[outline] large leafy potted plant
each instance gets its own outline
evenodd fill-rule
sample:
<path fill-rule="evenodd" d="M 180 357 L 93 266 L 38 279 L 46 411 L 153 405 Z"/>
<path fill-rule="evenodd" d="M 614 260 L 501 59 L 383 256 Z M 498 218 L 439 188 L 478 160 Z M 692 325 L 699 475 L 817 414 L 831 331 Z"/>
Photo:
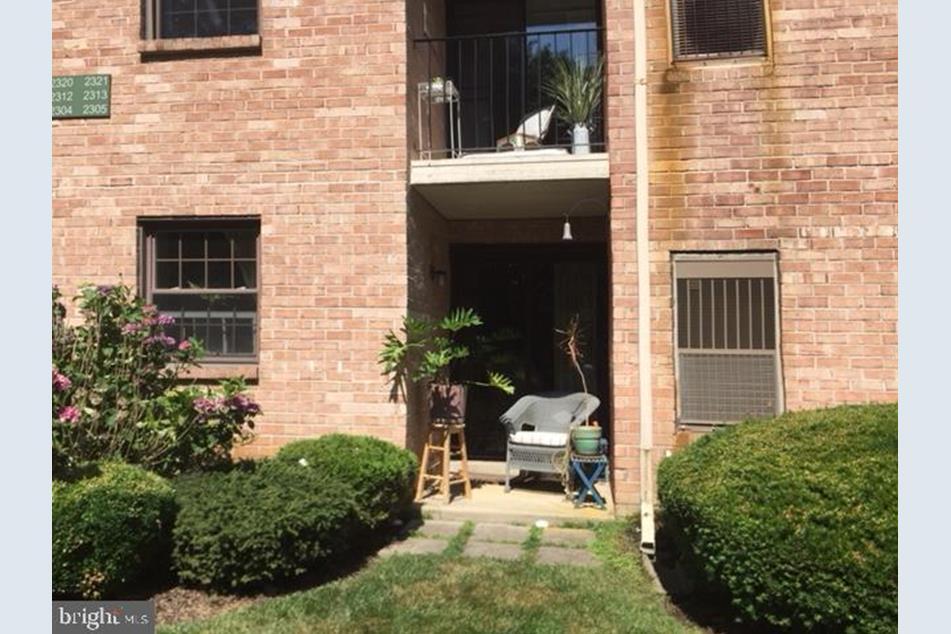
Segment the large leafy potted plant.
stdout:
<path fill-rule="evenodd" d="M 450 367 L 453 362 L 470 356 L 470 348 L 456 340 L 458 333 L 465 329 L 482 325 L 482 319 L 471 308 L 458 308 L 437 321 L 423 318 L 404 317 L 401 334 L 390 331 L 385 335 L 383 347 L 379 355 L 379 362 L 383 367 L 383 373 L 393 382 L 395 391 L 405 390 L 407 383 L 423 383 L 429 386 L 430 421 L 464 422 L 465 415 L 467 386 L 474 385 L 496 388 L 508 394 L 514 393 L 514 387 L 508 376 L 487 369 L 485 382 L 473 381 L 453 383 L 450 377 Z"/>
<path fill-rule="evenodd" d="M 584 394 L 588 395 L 587 383 L 581 364 L 583 357 L 583 344 L 582 331 L 578 315 L 574 315 L 563 330 L 555 330 L 563 337 L 559 344 L 561 349 L 566 355 L 579 376 Z M 581 426 L 572 429 L 572 441 L 575 451 L 580 454 L 591 455 L 599 453 L 602 430 L 597 421 L 592 419 L 588 416 Z"/>
<path fill-rule="evenodd" d="M 555 102 L 557 116 L 572 127 L 572 153 L 577 154 L 586 154 L 590 152 L 590 134 L 593 116 L 601 102 L 603 87 L 603 59 L 599 56 L 595 63 L 589 64 L 560 55 L 553 63 L 550 78 L 543 82 L 543 89 Z"/>

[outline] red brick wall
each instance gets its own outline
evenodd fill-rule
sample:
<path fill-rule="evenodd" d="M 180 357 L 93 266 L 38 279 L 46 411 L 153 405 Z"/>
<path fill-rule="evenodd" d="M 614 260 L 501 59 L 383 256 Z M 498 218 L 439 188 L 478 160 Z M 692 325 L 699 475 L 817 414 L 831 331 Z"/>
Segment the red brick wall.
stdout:
<path fill-rule="evenodd" d="M 294 1 L 261 3 L 261 54 L 144 61 L 139 54 L 139 0 L 54 2 L 54 74 L 107 73 L 112 74 L 112 116 L 106 120 L 54 121 L 53 216 L 54 281 L 69 294 L 80 282 L 135 282 L 135 222 L 138 216 L 259 214 L 262 231 L 259 384 L 253 389 L 265 410 L 252 451 L 264 453 L 291 438 L 335 430 L 370 433 L 401 443 L 405 441 L 405 407 L 390 403 L 375 359 L 384 329 L 396 326 L 407 305 L 406 192 L 405 3 L 392 0 L 371 2 Z"/>
<path fill-rule="evenodd" d="M 897 7 L 895 0 L 771 1 L 773 58 L 770 62 L 722 63 L 673 69 L 667 59 L 667 24 L 664 0 L 649 2 L 649 117 L 651 172 L 651 254 L 655 440 L 662 448 L 674 442 L 674 390 L 670 253 L 679 250 L 774 249 L 779 251 L 782 355 L 787 410 L 897 398 Z M 615 383 L 625 383 L 616 366 Z M 636 358 L 626 351 L 623 360 Z"/>

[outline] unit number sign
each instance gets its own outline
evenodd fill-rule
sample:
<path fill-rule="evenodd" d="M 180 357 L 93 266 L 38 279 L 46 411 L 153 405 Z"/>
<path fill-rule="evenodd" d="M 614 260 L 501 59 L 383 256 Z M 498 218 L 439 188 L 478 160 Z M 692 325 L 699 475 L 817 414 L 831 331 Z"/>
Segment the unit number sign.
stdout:
<path fill-rule="evenodd" d="M 111 86 L 110 75 L 104 74 L 94 75 L 56 76 L 52 78 L 52 119 L 75 118 L 101 118 L 110 116 L 110 104 Z"/>

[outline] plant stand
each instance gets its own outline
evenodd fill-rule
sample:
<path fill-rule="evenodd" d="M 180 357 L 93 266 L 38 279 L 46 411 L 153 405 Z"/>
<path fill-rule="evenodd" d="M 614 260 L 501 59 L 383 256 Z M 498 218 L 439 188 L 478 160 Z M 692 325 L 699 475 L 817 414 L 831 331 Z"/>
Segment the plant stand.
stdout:
<path fill-rule="evenodd" d="M 577 454 L 572 452 L 570 459 L 571 469 L 573 473 L 580 481 L 579 491 L 574 495 L 574 504 L 577 508 L 586 501 L 589 494 L 596 505 L 601 509 L 605 509 L 607 504 L 596 488 L 596 483 L 603 480 L 607 482 L 609 462 L 607 454 L 595 455 Z M 589 475 L 586 471 L 587 465 L 592 465 L 593 469 Z"/>
<path fill-rule="evenodd" d="M 424 448 L 416 489 L 415 501 L 420 501 L 427 488 L 427 483 L 432 482 L 438 485 L 439 493 L 445 497 L 445 502 L 449 504 L 451 497 L 451 485 L 463 483 L 465 497 L 471 500 L 471 484 L 468 467 L 464 430 L 464 423 L 436 421 L 431 424 L 426 444 Z M 454 451 L 458 453 L 461 464 L 460 472 L 450 473 L 450 462 Z M 453 448 L 453 437 L 457 439 Z"/>
<path fill-rule="evenodd" d="M 442 85 L 433 85 L 431 81 L 417 83 L 417 107 L 418 149 L 421 158 L 432 160 L 432 149 L 431 145 L 424 151 L 423 146 L 423 102 L 427 102 L 430 129 L 432 125 L 432 104 L 446 104 L 448 108 L 449 126 L 449 158 L 456 158 L 461 157 L 461 98 L 458 90 L 450 79 L 446 79 Z"/>

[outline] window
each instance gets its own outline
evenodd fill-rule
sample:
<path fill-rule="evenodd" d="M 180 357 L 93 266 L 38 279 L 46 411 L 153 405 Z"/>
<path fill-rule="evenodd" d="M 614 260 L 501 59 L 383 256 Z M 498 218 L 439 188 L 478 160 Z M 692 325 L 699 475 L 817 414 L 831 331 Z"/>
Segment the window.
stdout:
<path fill-rule="evenodd" d="M 143 32 L 145 39 L 188 38 L 254 34 L 258 32 L 258 0 L 143 0 Z"/>
<path fill-rule="evenodd" d="M 701 59 L 746 56 L 762 56 L 766 54 L 766 31 L 765 0 L 670 0 L 673 54 L 675 60 Z"/>
<path fill-rule="evenodd" d="M 746 254 L 674 254 L 675 363 L 677 375 L 677 405 L 679 422 L 690 424 L 716 424 L 779 414 L 783 408 L 779 347 L 779 326 L 777 316 L 777 264 L 775 254 L 750 253 Z"/>
<path fill-rule="evenodd" d="M 178 339 L 195 337 L 203 342 L 209 359 L 230 360 L 246 360 L 254 358 L 257 352 L 258 243 L 259 239 L 259 221 L 190 220 L 180 221 L 168 220 L 142 223 L 142 283 L 145 297 L 158 308 L 161 313 L 175 317 L 175 325 L 165 331 Z"/>

